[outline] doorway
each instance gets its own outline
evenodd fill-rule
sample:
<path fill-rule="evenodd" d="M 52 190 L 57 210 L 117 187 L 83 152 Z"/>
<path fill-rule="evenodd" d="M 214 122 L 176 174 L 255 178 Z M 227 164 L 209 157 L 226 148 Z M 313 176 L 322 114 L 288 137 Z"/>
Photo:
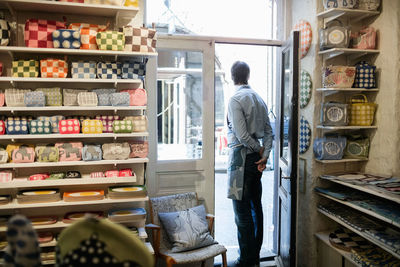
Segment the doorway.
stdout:
<path fill-rule="evenodd" d="M 235 89 L 231 79 L 230 70 L 233 63 L 237 60 L 245 61 L 250 67 L 250 76 L 249 85 L 261 96 L 268 107 L 271 124 L 275 124 L 276 92 L 277 79 L 276 58 L 277 48 L 270 46 L 217 43 L 215 46 L 215 214 L 216 218 L 215 225 L 215 236 L 217 241 L 225 245 L 227 249 L 227 255 L 228 261 L 234 261 L 238 256 L 238 248 L 237 235 L 232 204 L 231 200 L 227 198 L 227 177 L 226 170 L 228 155 L 226 132 L 227 128 L 226 123 L 227 107 L 229 99 L 233 94 Z M 269 258 L 275 255 L 276 248 L 274 236 L 274 179 L 274 151 L 272 149 L 266 170 L 263 174 L 262 181 L 263 192 L 262 199 L 264 218 L 264 233 L 263 244 L 261 252 L 261 258 Z"/>

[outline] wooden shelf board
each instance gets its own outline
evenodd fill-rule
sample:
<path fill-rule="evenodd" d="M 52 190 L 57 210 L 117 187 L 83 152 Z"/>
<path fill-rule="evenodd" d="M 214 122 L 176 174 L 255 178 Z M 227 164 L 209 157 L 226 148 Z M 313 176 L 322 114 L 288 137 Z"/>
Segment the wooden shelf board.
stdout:
<path fill-rule="evenodd" d="M 109 5 L 89 4 L 76 3 L 64 2 L 57 2 L 38 0 L 2 0 L 4 9 L 8 6 L 13 9 L 13 12 L 24 11 L 31 11 L 52 13 L 69 14 L 77 14 L 87 16 L 92 16 L 115 17 L 118 13 L 122 16 L 126 16 L 133 17 L 139 12 L 139 8 L 135 7 L 130 7 Z"/>
<path fill-rule="evenodd" d="M 333 48 L 327 50 L 319 51 L 318 54 L 324 56 L 325 60 L 334 58 L 335 57 L 343 55 L 349 56 L 353 59 L 356 59 L 362 56 L 370 54 L 377 54 L 381 52 L 379 50 L 365 49 L 343 48 Z"/>
<path fill-rule="evenodd" d="M 112 199 L 106 198 L 102 200 L 82 201 L 78 201 L 68 202 L 61 200 L 56 202 L 34 203 L 26 204 L 28 203 L 19 204 L 15 198 L 11 203 L 4 205 L 0 206 L 0 210 L 15 210 L 22 209 L 43 208 L 56 207 L 79 206 L 100 205 L 115 204 L 119 204 L 137 202 L 141 202 L 148 201 L 149 198 L 147 197 L 130 198 L 118 199 Z"/>
<path fill-rule="evenodd" d="M 71 161 L 49 162 L 44 162 L 22 163 L 10 163 L 0 164 L 0 169 L 17 168 L 21 168 L 44 167 L 52 167 L 75 166 L 81 166 L 110 165 L 127 164 L 146 163 L 148 162 L 148 158 L 129 158 L 131 159 L 123 160 L 111 160 L 89 161 Z"/>
<path fill-rule="evenodd" d="M 66 111 L 125 111 L 146 110 L 148 106 L 97 106 L 93 107 L 79 106 L 57 106 L 35 107 L 10 107 L 6 106 L 4 107 L 0 107 L 0 112 L 10 112 L 29 111 L 27 112 L 36 111 L 55 111 L 59 112 Z"/>
<path fill-rule="evenodd" d="M 363 19 L 372 16 L 378 15 L 381 12 L 377 11 L 372 11 L 356 9 L 336 8 L 331 8 L 329 9 L 317 14 L 317 17 L 322 18 L 329 18 L 333 17 L 338 18 L 338 16 L 341 17 L 349 17 L 354 20 L 355 19 Z"/>
<path fill-rule="evenodd" d="M 0 77 L 0 82 L 7 82 L 12 83 L 16 82 L 37 83 L 89 83 L 94 84 L 98 83 L 105 84 L 141 84 L 143 80 L 137 79 L 90 79 L 68 78 L 44 78 L 38 77 L 34 78 L 24 77 Z"/>
<path fill-rule="evenodd" d="M 379 90 L 380 89 L 374 88 L 374 89 L 356 88 L 317 88 L 316 91 L 319 92 L 378 92 Z"/>
<path fill-rule="evenodd" d="M 325 194 L 318 192 L 319 195 L 334 201 L 362 212 L 376 218 L 394 226 L 399 227 L 400 227 L 400 223 L 396 222 L 372 211 L 362 207 L 358 206 L 347 201 L 343 201 Z"/>
<path fill-rule="evenodd" d="M 375 126 L 329 126 L 317 125 L 317 129 L 332 130 L 354 130 L 371 129 L 376 129 L 379 127 Z"/>
<path fill-rule="evenodd" d="M 329 241 L 329 234 L 334 231 L 329 231 L 319 232 L 315 234 L 316 237 L 328 246 L 341 255 L 347 260 L 354 264 L 355 266 L 360 267 L 361 267 L 361 265 L 355 262 L 351 257 L 351 252 L 348 252 L 337 248 L 331 245 Z"/>
<path fill-rule="evenodd" d="M 352 231 L 361 236 L 372 243 L 380 247 L 394 256 L 399 259 L 400 259 L 400 255 L 395 252 L 392 250 L 391 250 L 386 246 L 377 240 L 371 237 L 349 225 L 332 215 L 319 208 L 317 210 L 322 214 L 333 220 L 338 223 Z"/>
<path fill-rule="evenodd" d="M 63 138 L 74 139 L 79 138 L 77 139 L 94 138 L 115 138 L 113 139 L 122 138 L 145 137 L 149 136 L 148 132 L 138 132 L 136 133 L 131 133 L 123 134 L 125 133 L 117 134 L 112 133 L 92 134 L 41 134 L 11 135 L 0 135 L 0 140 L 11 140 L 32 139 L 59 139 Z"/>
<path fill-rule="evenodd" d="M 341 185 L 355 189 L 363 192 L 368 193 L 381 198 L 395 202 L 399 204 L 400 204 L 400 195 L 385 193 L 368 188 L 368 186 L 356 185 L 352 184 L 342 181 L 334 179 L 319 177 L 322 179 L 330 181 Z"/>
<path fill-rule="evenodd" d="M 155 253 L 153 248 L 150 242 L 145 242 L 146 247 L 149 249 L 150 253 L 154 255 Z"/>
<path fill-rule="evenodd" d="M 368 161 L 368 159 L 349 159 L 333 160 L 320 160 L 316 159 L 316 161 L 323 164 L 327 164 L 342 163 L 361 162 Z"/>
<path fill-rule="evenodd" d="M 0 53 L 32 53 L 49 54 L 72 55 L 78 55 L 101 56 L 114 56 L 133 57 L 135 56 L 140 57 L 144 56 L 145 57 L 153 57 L 158 55 L 157 52 L 145 52 L 123 51 L 100 50 L 80 49 L 75 49 L 53 48 L 38 48 L 34 47 L 14 46 L 0 46 Z M 60 2 L 52 2 L 55 3 L 62 3 Z"/>
<path fill-rule="evenodd" d="M 10 182 L 0 183 L 0 190 L 9 189 L 35 188 L 48 187 L 61 187 L 68 186 L 91 185 L 114 185 L 130 183 L 134 183 L 138 180 L 136 176 L 132 176 L 130 177 L 120 177 L 106 178 L 108 177 L 102 178 L 90 178 L 70 179 L 48 180 L 43 180 L 31 181 L 19 179 L 16 179 Z"/>

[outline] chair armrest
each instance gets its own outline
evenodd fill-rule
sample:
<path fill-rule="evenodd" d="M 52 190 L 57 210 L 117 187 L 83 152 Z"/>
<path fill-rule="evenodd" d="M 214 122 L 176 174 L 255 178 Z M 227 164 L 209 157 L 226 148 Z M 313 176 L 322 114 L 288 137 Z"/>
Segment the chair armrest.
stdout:
<path fill-rule="evenodd" d="M 215 216 L 212 214 L 207 214 L 206 217 L 207 221 L 208 219 L 208 224 L 209 232 L 212 233 L 214 224 Z"/>
<path fill-rule="evenodd" d="M 158 225 L 152 224 L 149 224 L 145 225 L 146 230 L 147 229 L 152 230 L 153 234 L 152 232 L 153 246 L 154 250 L 157 255 L 159 254 L 160 243 L 161 239 L 161 227 Z"/>

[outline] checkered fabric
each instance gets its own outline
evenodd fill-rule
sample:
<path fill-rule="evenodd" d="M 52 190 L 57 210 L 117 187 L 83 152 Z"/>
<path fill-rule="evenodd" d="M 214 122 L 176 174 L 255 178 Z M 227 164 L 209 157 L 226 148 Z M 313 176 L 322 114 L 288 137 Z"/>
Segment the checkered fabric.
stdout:
<path fill-rule="evenodd" d="M 133 132 L 145 132 L 147 131 L 148 123 L 147 116 L 143 115 L 139 116 L 129 116 L 124 118 L 124 120 L 131 120 L 133 125 Z"/>
<path fill-rule="evenodd" d="M 340 228 L 329 234 L 329 240 L 331 244 L 335 247 L 346 251 L 350 251 L 352 249 L 365 249 L 372 248 L 372 246 L 368 241 L 351 231 L 347 229 L 344 229 Z"/>
<path fill-rule="evenodd" d="M 72 62 L 71 65 L 71 74 L 72 78 L 85 79 L 95 79 L 96 77 L 96 62 L 92 61 L 87 62 L 79 61 L 77 62 Z"/>
<path fill-rule="evenodd" d="M 101 134 L 103 129 L 103 124 L 101 120 L 84 120 L 82 124 L 82 133 L 87 134 Z"/>
<path fill-rule="evenodd" d="M 311 98 L 312 90 L 312 80 L 310 75 L 307 71 L 303 70 L 301 70 L 300 79 L 300 93 L 299 100 L 300 108 L 302 108 L 306 107 L 309 102 Z"/>
<path fill-rule="evenodd" d="M 124 1 L 125 0 L 84 0 L 84 3 L 87 4 L 92 4 L 109 5 L 113 5 L 122 6 L 122 5 Z"/>
<path fill-rule="evenodd" d="M 366 96 L 361 94 L 361 95 L 357 95 L 353 96 L 351 100 L 350 117 L 350 125 L 357 126 L 371 126 L 373 123 L 376 105 L 375 103 L 369 103 L 367 98 Z M 357 96 L 361 96 L 364 98 L 362 99 L 357 99 L 356 100 Z"/>
<path fill-rule="evenodd" d="M 8 22 L 6 20 L 0 19 L 0 46 L 5 46 L 9 45 L 10 41 L 10 26 Z"/>
<path fill-rule="evenodd" d="M 103 124 L 103 133 L 112 133 L 113 131 L 113 123 L 115 120 L 119 120 L 121 118 L 117 115 L 111 116 L 101 116 L 99 115 L 94 118 L 97 120 L 101 120 Z"/>
<path fill-rule="evenodd" d="M 51 134 L 52 132 L 51 124 L 49 121 L 33 120 L 29 122 L 29 130 L 30 134 Z"/>
<path fill-rule="evenodd" d="M 98 99 L 98 105 L 101 106 L 111 106 L 111 94 L 116 92 L 116 89 L 112 88 L 108 89 L 96 89 L 91 92 L 96 92 Z"/>
<path fill-rule="evenodd" d="M 0 182 L 10 182 L 12 180 L 13 176 L 13 172 L 11 171 L 1 171 L 0 174 Z"/>
<path fill-rule="evenodd" d="M 90 174 L 90 178 L 101 178 L 105 177 L 104 173 L 102 172 L 93 172 L 91 173 Z"/>
<path fill-rule="evenodd" d="M 132 122 L 131 120 L 115 120 L 113 123 L 113 132 L 116 133 L 130 133 L 133 131 L 133 127 Z"/>
<path fill-rule="evenodd" d="M 53 44 L 54 48 L 79 49 L 81 47 L 80 36 L 80 32 L 75 30 L 67 29 L 62 29 L 60 30 L 56 30 L 52 32 Z"/>
<path fill-rule="evenodd" d="M 24 95 L 24 102 L 25 106 L 30 107 L 42 107 L 46 105 L 45 97 L 44 93 L 39 91 L 35 91 L 33 92 L 26 92 Z"/>
<path fill-rule="evenodd" d="M 39 73 L 39 61 L 33 60 L 20 60 L 16 61 L 12 61 L 12 76 L 15 77 L 38 77 Z"/>
<path fill-rule="evenodd" d="M 120 93 L 115 93 L 111 94 L 111 99 L 110 99 L 112 106 L 129 106 L 130 104 L 130 94 L 126 92 L 118 92 Z"/>
<path fill-rule="evenodd" d="M 125 36 L 125 46 L 124 51 L 151 52 L 156 52 L 155 48 L 156 48 L 157 37 L 156 36 L 156 30 L 154 29 L 142 27 L 138 28 L 130 26 L 123 26 L 123 32 Z"/>
<path fill-rule="evenodd" d="M 103 32 L 98 32 L 96 36 L 96 42 L 100 50 L 104 50 L 121 51 L 124 49 L 125 43 L 125 37 L 123 33 L 122 32 L 112 31 L 105 31 Z"/>
<path fill-rule="evenodd" d="M 7 106 L 12 107 L 21 107 L 25 106 L 24 101 L 24 94 L 31 91 L 28 89 L 6 89 L 5 92 L 5 101 Z"/>
<path fill-rule="evenodd" d="M 139 0 L 125 0 L 124 6 L 129 6 L 138 7 L 139 5 Z"/>
<path fill-rule="evenodd" d="M 82 92 L 78 94 L 77 101 L 79 106 L 96 106 L 98 105 L 98 101 L 97 94 L 93 92 Z"/>
<path fill-rule="evenodd" d="M 51 123 L 51 128 L 53 133 L 59 133 L 59 128 L 58 130 L 59 122 L 59 121 L 64 120 L 65 120 L 65 117 L 61 115 L 55 115 L 50 117 L 46 116 L 41 116 L 37 118 L 38 120 L 43 121 L 47 121 Z"/>
<path fill-rule="evenodd" d="M 0 120 L 0 135 L 4 135 L 5 133 L 6 125 L 4 121 L 2 120 Z"/>
<path fill-rule="evenodd" d="M 53 31 L 60 29 L 66 29 L 66 23 L 64 22 L 50 20 L 34 19 L 28 19 L 25 24 L 25 32 L 24 36 L 25 44 L 28 47 L 54 48 L 53 43 L 52 35 Z"/>
<path fill-rule="evenodd" d="M 40 60 L 40 65 L 41 77 L 44 78 L 66 78 L 68 74 L 68 64 L 66 61 L 58 59 L 43 59 L 45 60 Z"/>
<path fill-rule="evenodd" d="M 66 119 L 68 120 L 63 120 L 59 121 L 59 130 L 60 134 L 79 134 L 80 132 L 80 124 L 78 119 Z"/>
<path fill-rule="evenodd" d="M 122 65 L 122 78 L 125 79 L 137 79 L 143 77 L 146 73 L 146 62 L 124 62 Z"/>
<path fill-rule="evenodd" d="M 101 62 L 97 63 L 97 77 L 101 79 L 116 79 L 121 78 L 122 64 L 119 62 Z"/>
<path fill-rule="evenodd" d="M 1 92 L 0 93 L 0 107 L 4 106 L 5 102 L 5 94 Z"/>
<path fill-rule="evenodd" d="M 61 88 L 57 87 L 53 88 L 37 88 L 36 91 L 41 91 L 45 94 L 46 100 L 46 106 L 62 106 L 63 100 L 62 102 L 62 97 Z"/>
<path fill-rule="evenodd" d="M 83 92 L 87 92 L 87 90 L 69 89 L 63 89 L 63 105 L 66 106 L 78 106 L 77 98 L 79 93 Z"/>
<path fill-rule="evenodd" d="M 311 142 L 311 128 L 309 123 L 302 115 L 300 121 L 300 127 L 299 125 L 300 130 L 299 145 L 299 154 L 303 154 L 309 149 Z"/>
<path fill-rule="evenodd" d="M 371 65 L 364 61 L 356 65 L 356 69 L 355 80 L 353 86 L 353 87 L 358 88 L 364 88 L 368 89 L 377 87 L 376 86 L 376 66 Z"/>
<path fill-rule="evenodd" d="M 68 28 L 71 29 L 76 30 L 80 30 L 81 40 L 81 49 L 92 49 L 96 50 L 97 49 L 96 36 L 99 31 L 105 31 L 107 28 L 107 26 L 94 24 L 82 23 L 71 23 Z"/>
<path fill-rule="evenodd" d="M 311 46 L 312 40 L 312 29 L 310 23 L 304 20 L 300 20 L 294 27 L 294 30 L 299 30 L 300 32 L 300 38 L 301 54 L 301 58 L 304 58 L 307 54 Z"/>

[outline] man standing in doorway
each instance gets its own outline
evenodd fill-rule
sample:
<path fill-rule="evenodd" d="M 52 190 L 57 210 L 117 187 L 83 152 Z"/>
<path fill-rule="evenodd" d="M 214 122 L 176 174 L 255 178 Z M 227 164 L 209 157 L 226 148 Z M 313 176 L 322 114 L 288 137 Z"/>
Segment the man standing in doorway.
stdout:
<path fill-rule="evenodd" d="M 261 199 L 262 191 L 261 177 L 263 171 L 266 167 L 267 160 L 272 146 L 273 135 L 268 116 L 268 110 L 266 105 L 262 99 L 248 84 L 250 73 L 249 67 L 245 62 L 237 61 L 232 65 L 231 72 L 236 91 L 229 101 L 227 118 L 228 130 L 229 163 L 228 170 L 228 198 L 232 199 L 240 251 L 240 255 L 236 262 L 228 266 L 248 267 L 259 266 L 260 254 L 263 238 L 263 215 Z"/>

